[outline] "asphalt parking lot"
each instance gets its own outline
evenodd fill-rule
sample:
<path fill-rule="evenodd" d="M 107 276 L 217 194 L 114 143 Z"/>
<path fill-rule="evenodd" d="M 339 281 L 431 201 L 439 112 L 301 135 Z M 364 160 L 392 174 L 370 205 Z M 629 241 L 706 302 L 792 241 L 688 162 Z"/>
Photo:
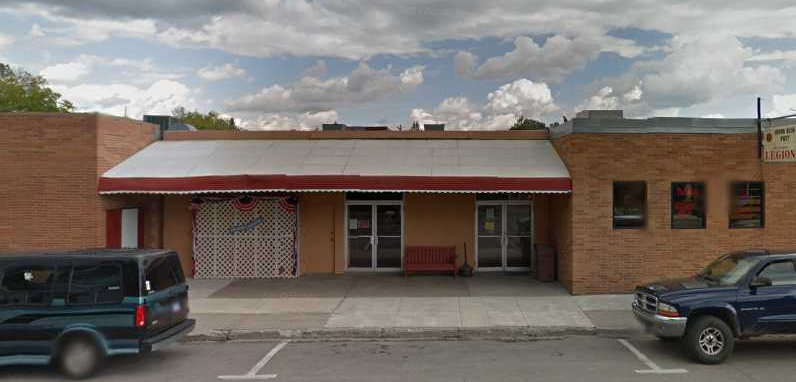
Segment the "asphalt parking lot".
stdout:
<path fill-rule="evenodd" d="M 756 339 L 738 343 L 735 353 L 727 363 L 719 366 L 706 366 L 693 363 L 682 354 L 679 344 L 662 342 L 652 337 L 642 336 L 624 339 L 590 336 L 568 338 L 522 342 L 479 341 L 317 342 L 262 342 L 184 343 L 147 356 L 128 356 L 111 359 L 94 380 L 166 382 L 177 381 L 267 380 L 280 381 L 725 381 L 792 381 L 796 372 L 796 339 Z M 18 381 L 59 381 L 64 378 L 52 367 L 0 367 L 0 379 Z"/>

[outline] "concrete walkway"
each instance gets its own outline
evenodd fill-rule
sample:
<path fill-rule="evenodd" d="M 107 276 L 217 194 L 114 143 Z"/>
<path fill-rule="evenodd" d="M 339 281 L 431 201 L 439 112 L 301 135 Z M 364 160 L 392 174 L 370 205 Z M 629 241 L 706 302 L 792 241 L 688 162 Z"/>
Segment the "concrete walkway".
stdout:
<path fill-rule="evenodd" d="M 251 280 L 190 280 L 191 313 L 198 323 L 194 333 L 195 338 L 213 339 L 250 338 L 257 333 L 273 336 L 320 335 L 371 336 L 390 337 L 400 334 L 412 333 L 419 336 L 449 336 L 463 333 L 478 334 L 499 332 L 503 335 L 537 333 L 591 332 L 603 328 L 613 330 L 633 330 L 635 324 L 629 310 L 631 296 L 627 295 L 599 296 L 571 296 L 557 283 L 540 283 L 527 276 L 501 275 L 477 275 L 472 278 L 457 278 L 442 276 L 416 276 L 408 278 L 394 275 L 348 275 L 343 276 L 312 276 L 286 280 L 263 279 Z"/>

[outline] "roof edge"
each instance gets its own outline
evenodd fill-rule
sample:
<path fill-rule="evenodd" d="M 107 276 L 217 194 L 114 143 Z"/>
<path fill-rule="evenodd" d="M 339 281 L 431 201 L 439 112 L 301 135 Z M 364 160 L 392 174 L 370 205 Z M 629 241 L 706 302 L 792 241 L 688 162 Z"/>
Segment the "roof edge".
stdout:
<path fill-rule="evenodd" d="M 172 141 L 201 140 L 296 140 L 351 139 L 397 139 L 438 140 L 549 140 L 549 133 L 545 130 L 521 131 L 514 130 L 496 131 L 214 131 L 202 130 L 200 131 L 183 131 L 165 132 L 163 140 Z"/>
<path fill-rule="evenodd" d="M 643 119 L 615 118 L 575 118 L 555 127 L 551 127 L 550 132 L 552 138 L 558 138 L 572 134 L 716 134 L 753 134 L 757 132 L 756 119 L 748 118 L 695 118 L 673 117 L 655 117 Z"/>

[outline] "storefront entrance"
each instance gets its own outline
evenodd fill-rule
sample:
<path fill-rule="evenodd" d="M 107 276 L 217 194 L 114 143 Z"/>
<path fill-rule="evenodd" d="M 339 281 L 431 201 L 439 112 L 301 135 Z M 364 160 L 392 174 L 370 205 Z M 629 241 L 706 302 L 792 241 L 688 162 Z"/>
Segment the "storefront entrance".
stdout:
<path fill-rule="evenodd" d="M 530 269 L 532 264 L 532 205 L 531 200 L 512 200 L 508 201 L 477 201 L 476 265 L 478 270 L 485 271 L 496 270 L 519 271 L 526 271 Z"/>
<path fill-rule="evenodd" d="M 347 269 L 352 270 L 400 270 L 402 266 L 403 240 L 403 205 L 401 201 L 350 201 L 346 202 L 347 262 Z"/>

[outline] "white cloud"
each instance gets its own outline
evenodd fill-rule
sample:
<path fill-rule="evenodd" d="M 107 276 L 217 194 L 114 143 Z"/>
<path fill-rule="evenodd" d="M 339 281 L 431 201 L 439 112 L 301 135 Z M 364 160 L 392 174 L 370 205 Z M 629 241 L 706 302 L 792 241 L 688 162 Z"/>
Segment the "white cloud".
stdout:
<path fill-rule="evenodd" d="M 596 53 L 613 52 L 625 58 L 642 58 L 645 62 L 630 69 L 627 74 L 595 83 L 586 91 L 589 97 L 608 85 L 619 104 L 642 116 L 658 110 L 683 109 L 745 93 L 784 94 L 784 74 L 775 66 L 785 66 L 796 57 L 793 51 L 756 52 L 745 47 L 740 40 L 776 38 L 793 39 L 796 9 L 789 0 L 731 2 L 712 0 L 675 4 L 651 0 L 625 1 L 604 1 L 596 4 L 571 0 L 508 0 L 495 3 L 476 0 L 442 0 L 370 1 L 338 0 L 324 1 L 302 0 L 281 1 L 143 0 L 132 2 L 37 0 L 9 0 L 0 5 L 0 11 L 36 17 L 43 40 L 66 44 L 82 44 L 117 37 L 131 37 L 183 47 L 211 48 L 234 54 L 259 57 L 329 57 L 363 60 L 379 55 L 415 56 L 452 54 L 445 42 L 478 43 L 485 41 L 525 41 L 508 54 L 480 59 L 470 52 L 455 54 L 454 65 L 458 73 L 475 76 L 481 69 L 482 78 L 525 78 L 552 83 L 590 63 Z M 633 30 L 654 31 L 677 37 L 663 49 L 640 47 L 644 39 L 635 42 L 615 36 L 634 35 Z M 544 43 L 531 45 L 525 36 L 548 37 Z M 323 78 L 324 74 L 302 76 Z M 637 85 L 640 93 L 630 92 Z"/>
<path fill-rule="evenodd" d="M 530 118 L 539 119 L 545 114 L 558 110 L 558 107 L 554 104 L 550 89 L 545 83 L 536 83 L 524 78 L 502 86 L 495 91 L 487 95 L 488 101 L 484 109 L 492 114 L 511 114 L 516 116 L 523 115 Z"/>
<path fill-rule="evenodd" d="M 613 95 L 613 90 L 609 85 L 602 88 L 594 95 L 580 105 L 576 107 L 576 111 L 583 110 L 611 110 L 619 108 L 619 98 Z"/>
<path fill-rule="evenodd" d="M 61 0 L 8 0 L 0 8 L 19 14 L 33 15 L 64 26 L 59 33 L 47 33 L 77 43 L 102 40 L 112 36 L 149 38 L 176 45 L 209 47 L 235 54 L 264 57 L 284 55 L 340 57 L 359 60 L 382 54 L 412 55 L 431 52 L 428 43 L 450 40 L 477 40 L 489 37 L 511 39 L 520 36 L 540 36 L 561 35 L 570 39 L 587 38 L 594 41 L 602 51 L 613 51 L 630 58 L 640 50 L 634 42 L 615 37 L 609 32 L 620 29 L 654 30 L 669 34 L 708 37 L 717 33 L 740 37 L 792 37 L 796 9 L 789 0 L 776 0 L 752 2 L 731 2 L 713 0 L 676 4 L 650 0 L 600 2 L 598 6 L 590 2 L 567 0 L 508 0 L 497 2 L 473 0 L 406 0 L 399 3 L 387 0 L 368 1 L 365 7 L 361 1 L 346 0 L 320 1 L 304 0 L 279 1 L 143 0 L 125 3 L 91 0 L 65 2 Z"/>
<path fill-rule="evenodd" d="M 700 117 L 703 118 L 715 118 L 722 119 L 726 117 L 723 114 L 719 113 L 710 113 L 712 114 L 707 114 Z"/>
<path fill-rule="evenodd" d="M 591 61 L 595 60 L 601 52 L 615 50 L 629 57 L 634 57 L 642 52 L 639 48 L 632 49 L 623 47 L 631 44 L 627 40 L 612 38 L 613 45 L 604 45 L 603 42 L 581 37 L 571 38 L 557 35 L 548 38 L 541 46 L 529 37 L 524 36 L 518 37 L 514 40 L 514 49 L 501 56 L 489 58 L 479 67 L 475 68 L 475 57 L 471 54 L 462 51 L 454 57 L 454 65 L 457 73 L 465 77 L 481 79 L 506 78 L 521 76 L 527 76 L 538 80 L 558 82 L 566 75 L 576 70 L 583 69 Z"/>
<path fill-rule="evenodd" d="M 422 109 L 413 109 L 410 113 L 410 121 L 417 121 L 422 126 L 427 123 L 442 123 L 446 124 L 446 129 L 451 130 L 467 130 L 474 127 L 478 127 L 483 119 L 482 113 L 478 110 L 479 106 L 474 105 L 466 97 L 452 97 L 444 100 L 431 111 L 426 111 Z"/>
<path fill-rule="evenodd" d="M 43 37 L 47 35 L 38 23 L 34 23 L 31 28 L 29 32 L 29 36 L 36 38 Z"/>
<path fill-rule="evenodd" d="M 169 1 L 141 0 L 132 5 L 111 4 L 101 1 L 64 2 L 55 0 L 31 0 L 7 3 L 4 7 L 12 12 L 34 15 L 63 26 L 57 33 L 44 32 L 54 38 L 59 36 L 62 43 L 78 44 L 106 39 L 115 36 L 147 38 L 182 47 L 210 47 L 234 54 L 263 57 L 284 55 L 334 57 L 361 60 L 380 54 L 410 55 L 432 53 L 427 43 L 452 39 L 511 38 L 524 35 L 561 34 L 572 37 L 587 36 L 608 49 L 620 50 L 625 53 L 638 49 L 634 43 L 611 36 L 608 31 L 628 25 L 628 9 L 637 13 L 637 8 L 608 4 L 599 8 L 578 3 L 543 0 L 532 2 L 517 0 L 495 3 L 472 0 L 443 0 L 432 3 L 422 0 L 408 0 L 400 3 L 384 0 L 370 1 L 365 7 L 360 1 L 340 0 L 321 2 L 309 0 L 274 1 Z"/>
<path fill-rule="evenodd" d="M 401 74 L 400 79 L 402 84 L 407 86 L 414 87 L 422 84 L 424 80 L 423 71 L 425 67 L 423 66 L 414 66 L 407 69 Z"/>
<path fill-rule="evenodd" d="M 332 123 L 338 120 L 338 113 L 334 110 L 326 111 L 312 113 L 296 113 L 290 114 L 268 113 L 261 114 L 251 117 L 242 119 L 241 128 L 248 130 L 312 130 L 320 128 L 321 124 L 326 123 Z"/>
<path fill-rule="evenodd" d="M 790 115 L 796 113 L 796 94 L 778 94 L 772 96 L 770 106 L 771 110 L 766 112 L 766 117 L 773 118 L 785 115 Z"/>
<path fill-rule="evenodd" d="M 28 34 L 32 37 L 44 39 L 54 44 L 68 46 L 82 45 L 87 43 L 104 41 L 112 37 L 125 37 L 154 39 L 157 34 L 157 22 L 153 19 L 133 19 L 126 17 L 105 19 L 101 18 L 85 17 L 88 15 L 74 16 L 59 15 L 55 12 L 53 7 L 42 7 L 30 4 L 25 4 L 16 8 L 9 7 L 10 5 L 0 6 L 0 10 L 16 14 L 26 14 L 41 18 L 57 26 L 43 27 L 37 23 L 33 24 Z"/>
<path fill-rule="evenodd" d="M 472 76 L 475 69 L 476 64 L 477 56 L 470 52 L 460 51 L 454 57 L 454 70 L 457 75 L 461 77 L 468 78 Z"/>
<path fill-rule="evenodd" d="M 57 64 L 46 67 L 41 70 L 39 74 L 49 81 L 52 82 L 69 82 L 77 80 L 89 73 L 90 66 L 83 62 L 73 62 L 71 63 Z"/>
<path fill-rule="evenodd" d="M 42 69 L 39 74 L 43 76 L 50 82 L 74 82 L 81 79 L 87 74 L 101 67 L 112 69 L 115 80 L 126 79 L 135 84 L 149 84 L 162 79 L 175 80 L 181 78 L 182 74 L 164 71 L 155 66 L 151 59 L 133 60 L 122 58 L 115 58 L 84 54 L 79 56 L 73 62 L 60 63 L 48 66 Z"/>
<path fill-rule="evenodd" d="M 0 49 L 2 49 L 13 44 L 15 40 L 14 37 L 8 35 L 0 34 Z"/>
<path fill-rule="evenodd" d="M 698 38 L 674 36 L 665 50 L 665 56 L 661 59 L 636 62 L 627 73 L 615 78 L 601 80 L 594 84 L 595 94 L 581 104 L 579 108 L 598 108 L 602 106 L 626 109 L 627 115 L 640 117 L 652 115 L 665 116 L 679 115 L 681 109 L 718 100 L 727 99 L 743 94 L 770 94 L 783 90 L 785 83 L 785 77 L 780 69 L 764 64 L 749 65 L 749 58 L 753 56 L 753 50 L 745 46 L 735 37 L 716 35 Z M 607 87 L 610 91 L 601 93 Z"/>
<path fill-rule="evenodd" d="M 747 59 L 747 61 L 781 61 L 779 60 L 788 61 L 796 61 L 796 50 L 790 50 L 786 51 L 778 50 L 766 52 L 759 52 L 752 56 Z"/>
<path fill-rule="evenodd" d="M 314 77 L 302 77 L 296 82 L 285 86 L 277 84 L 261 89 L 258 93 L 249 94 L 228 102 L 230 111 L 255 111 L 265 113 L 303 113 L 307 112 L 312 113 L 334 110 L 342 106 L 380 100 L 401 92 L 413 89 L 423 81 L 422 66 L 410 67 L 398 76 L 391 73 L 391 68 L 381 69 L 373 69 L 364 63 L 360 63 L 349 75 L 325 80 Z"/>
<path fill-rule="evenodd" d="M 93 84 L 82 84 L 73 86 L 61 85 L 54 86 L 55 90 L 62 94 L 64 98 L 74 103 L 79 111 L 100 112 L 115 115 L 124 115 L 126 108 L 127 116 L 132 118 L 139 119 L 145 114 L 170 114 L 173 109 L 179 106 L 183 106 L 190 109 L 194 108 L 196 104 L 192 97 L 190 88 L 179 82 L 168 80 L 160 80 L 145 88 L 127 84 L 116 83 L 107 85 Z"/>
<path fill-rule="evenodd" d="M 246 71 L 243 69 L 235 66 L 232 64 L 228 63 L 221 66 L 209 66 L 204 68 L 200 68 L 197 72 L 197 75 L 204 80 L 213 81 L 217 81 L 237 77 L 242 77 L 246 75 Z"/>
<path fill-rule="evenodd" d="M 661 61 L 640 63 L 636 65 L 643 73 L 643 92 L 652 97 L 648 99 L 653 106 L 674 107 L 683 107 L 706 102 L 718 98 L 727 97 L 747 92 L 753 93 L 780 89 L 784 84 L 785 79 L 779 69 L 764 65 L 754 67 L 745 65 L 745 60 L 753 55 L 752 50 L 743 46 L 737 38 L 716 36 L 712 38 L 701 38 L 697 40 L 677 36 L 673 39 L 670 53 Z"/>
<path fill-rule="evenodd" d="M 595 94 L 575 108 L 575 112 L 583 110 L 612 110 L 621 109 L 622 105 L 638 101 L 641 99 L 643 93 L 639 85 L 636 85 L 626 93 L 620 95 L 615 93 L 613 88 L 609 86 L 606 86 L 602 88 Z"/>
<path fill-rule="evenodd" d="M 487 102 L 482 106 L 476 106 L 464 97 L 454 97 L 443 100 L 437 107 L 429 111 L 422 109 L 413 109 L 410 115 L 410 120 L 425 123 L 446 123 L 446 129 L 459 130 L 505 130 L 512 126 L 519 116 L 540 120 L 548 114 L 558 111 L 559 107 L 555 104 L 549 88 L 545 83 L 537 83 L 523 78 L 502 86 L 487 95 Z"/>

